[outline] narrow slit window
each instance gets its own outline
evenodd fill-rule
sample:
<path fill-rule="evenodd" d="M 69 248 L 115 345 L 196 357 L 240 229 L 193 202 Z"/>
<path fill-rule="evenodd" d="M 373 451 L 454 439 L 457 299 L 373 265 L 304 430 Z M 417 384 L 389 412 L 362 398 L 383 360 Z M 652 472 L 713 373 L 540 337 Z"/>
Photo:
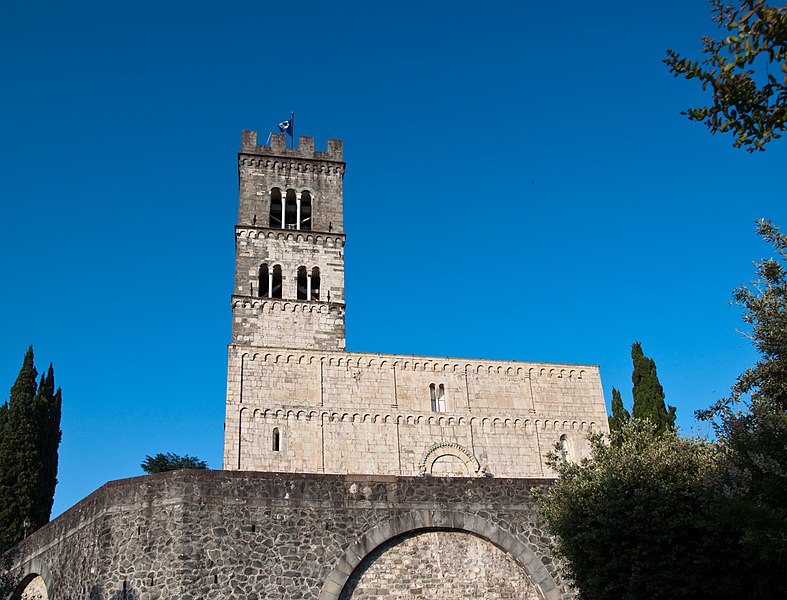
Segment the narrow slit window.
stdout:
<path fill-rule="evenodd" d="M 270 196 L 270 207 L 269 226 L 272 228 L 282 228 L 283 226 L 282 220 L 283 216 L 282 205 L 282 196 L 280 188 L 272 188 Z"/>
<path fill-rule="evenodd" d="M 437 391 L 437 399 L 436 404 L 437 408 L 437 412 L 445 412 L 445 388 L 443 384 L 440 384 Z"/>
<path fill-rule="evenodd" d="M 280 434 L 278 428 L 274 428 L 272 438 L 272 449 L 275 453 L 280 451 Z"/>
<path fill-rule="evenodd" d="M 559 439 L 560 457 L 564 462 L 569 460 L 568 442 L 567 437 L 564 433 Z"/>
<path fill-rule="evenodd" d="M 433 383 L 429 385 L 430 391 L 431 408 L 432 412 L 437 412 L 436 388 L 435 384 Z"/>

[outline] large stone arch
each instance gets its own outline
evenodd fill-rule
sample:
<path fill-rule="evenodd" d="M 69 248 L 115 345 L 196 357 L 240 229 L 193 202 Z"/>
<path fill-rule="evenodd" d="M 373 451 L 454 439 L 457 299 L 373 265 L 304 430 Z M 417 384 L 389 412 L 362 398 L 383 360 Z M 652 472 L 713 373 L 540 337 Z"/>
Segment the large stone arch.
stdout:
<path fill-rule="evenodd" d="M 47 599 L 51 597 L 52 583 L 52 575 L 48 566 L 45 562 L 38 557 L 34 557 L 19 565 L 15 571 L 15 576 L 19 578 L 20 582 L 15 589 L 10 600 L 19 600 L 29 584 L 39 576 L 44 583 Z"/>
<path fill-rule="evenodd" d="M 459 531 L 473 534 L 488 541 L 508 554 L 522 567 L 532 580 L 544 600 L 562 600 L 562 594 L 555 580 L 542 561 L 540 555 L 535 553 L 522 541 L 501 527 L 476 515 L 448 510 L 415 510 L 376 525 L 349 546 L 343 557 L 339 559 L 325 581 L 319 596 L 319 600 L 338 600 L 345 585 L 356 568 L 367 555 L 381 545 L 393 539 L 413 532 L 435 530 Z"/>

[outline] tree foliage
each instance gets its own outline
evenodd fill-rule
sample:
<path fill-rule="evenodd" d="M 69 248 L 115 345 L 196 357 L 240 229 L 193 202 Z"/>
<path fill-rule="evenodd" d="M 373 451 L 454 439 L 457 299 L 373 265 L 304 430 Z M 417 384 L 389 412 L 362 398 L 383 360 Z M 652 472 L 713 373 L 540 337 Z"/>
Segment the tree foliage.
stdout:
<path fill-rule="evenodd" d="M 756 263 L 756 278 L 749 286 L 739 285 L 733 292 L 734 302 L 743 309 L 742 319 L 750 330 L 746 334 L 761 355 L 761 359 L 741 375 L 732 389 L 730 400 L 736 402 L 744 395 L 750 395 L 753 402 L 760 404 L 771 404 L 783 410 L 787 408 L 787 235 L 781 233 L 778 227 L 768 220 L 759 220 L 757 227 L 758 234 L 773 247 L 776 257 L 762 260 Z"/>
<path fill-rule="evenodd" d="M 669 428 L 660 434 L 656 421 L 637 419 L 612 430 L 608 440 L 593 436 L 591 457 L 576 465 L 550 457 L 550 464 L 559 472 L 559 479 L 542 500 L 542 512 L 556 540 L 556 553 L 565 561 L 567 574 L 574 579 L 582 600 L 621 598 L 625 600 L 696 597 L 765 599 L 787 597 L 787 481 L 787 408 L 784 391 L 787 380 L 787 238 L 769 221 L 759 221 L 758 232 L 772 245 L 777 257 L 756 262 L 756 280 L 734 290 L 734 301 L 742 307 L 748 334 L 762 358 L 739 377 L 729 396 L 700 414 L 702 418 L 714 419 L 717 435 L 716 442 L 682 439 Z M 660 386 L 650 383 L 653 396 L 664 398 Z M 655 372 L 655 366 L 642 360 L 643 372 Z M 635 346 L 631 355 L 640 355 Z"/>
<path fill-rule="evenodd" d="M 729 34 L 721 40 L 706 36 L 702 38 L 704 59 L 700 62 L 684 58 L 674 50 L 668 50 L 665 62 L 673 75 L 699 79 L 703 90 L 712 90 L 712 106 L 688 108 L 684 113 L 691 120 L 705 123 L 712 133 L 729 132 L 735 136 L 734 147 L 744 147 L 750 152 L 761 150 L 773 139 L 781 137 L 781 132 L 787 129 L 787 6 L 772 6 L 764 0 L 711 0 L 713 20 Z"/>
<path fill-rule="evenodd" d="M 748 285 L 739 285 L 733 292 L 734 303 L 743 308 L 742 319 L 748 330 L 744 332 L 758 350 L 761 358 L 738 378 L 729 395 L 697 416 L 714 421 L 718 438 L 723 441 L 727 450 L 721 484 L 728 500 L 721 515 L 726 520 L 736 523 L 739 529 L 743 556 L 749 563 L 756 564 L 765 575 L 754 582 L 766 591 L 780 584 L 776 574 L 787 571 L 787 236 L 769 221 L 760 220 L 756 230 L 773 248 L 776 257 L 755 262 L 756 278 Z"/>
<path fill-rule="evenodd" d="M 0 540 L 10 547 L 27 534 L 49 522 L 57 480 L 58 450 L 61 437 L 60 424 L 62 395 L 61 390 L 55 388 L 54 370 L 51 365 L 38 384 L 33 351 L 31 346 L 26 353 L 18 376 L 11 390 L 9 401 L 0 406 Z"/>
<path fill-rule="evenodd" d="M 187 455 L 182 456 L 172 453 L 159 453 L 154 456 L 147 455 L 145 460 L 140 466 L 146 473 L 151 474 L 182 469 L 208 469 L 207 463 L 199 458 Z"/>
<path fill-rule="evenodd" d="M 632 418 L 648 420 L 655 425 L 657 433 L 662 433 L 666 431 L 675 431 L 675 407 L 669 406 L 668 412 L 665 402 L 665 397 L 663 389 L 658 378 L 655 362 L 652 358 L 646 357 L 643 352 L 640 342 L 635 342 L 632 346 L 631 353 L 633 368 L 632 375 L 633 393 Z"/>
<path fill-rule="evenodd" d="M 542 514 L 555 538 L 555 552 L 565 563 L 564 572 L 575 581 L 581 600 L 666 599 L 697 597 L 732 597 L 742 586 L 727 569 L 735 560 L 735 547 L 726 543 L 728 533 L 712 522 L 716 503 L 714 491 L 706 483 L 716 478 L 718 449 L 709 443 L 681 438 L 671 431 L 658 433 L 655 423 L 635 419 L 610 434 L 610 440 L 591 436 L 592 457 L 579 463 L 563 462 L 551 455 L 550 463 L 561 475 L 542 500 Z"/>
<path fill-rule="evenodd" d="M 632 419 L 630 414 L 624 407 L 621 396 L 620 391 L 613 387 L 612 390 L 612 400 L 611 405 L 612 411 L 612 415 L 608 418 L 610 431 L 620 431 Z"/>

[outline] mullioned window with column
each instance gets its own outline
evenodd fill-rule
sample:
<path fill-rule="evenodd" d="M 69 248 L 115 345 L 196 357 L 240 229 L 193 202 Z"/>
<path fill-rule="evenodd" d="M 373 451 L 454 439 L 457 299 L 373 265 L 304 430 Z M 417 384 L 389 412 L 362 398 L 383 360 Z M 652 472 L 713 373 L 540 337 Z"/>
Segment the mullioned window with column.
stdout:
<path fill-rule="evenodd" d="M 273 188 L 270 193 L 270 204 L 269 227 L 274 228 L 311 231 L 312 227 L 312 207 L 313 201 L 311 193 L 307 191 L 299 192 L 293 189 L 288 189 L 284 192 L 279 188 Z"/>
<path fill-rule="evenodd" d="M 320 301 L 320 268 L 315 266 L 310 271 L 304 266 L 300 266 L 297 271 L 297 299 L 302 300 Z"/>
<path fill-rule="evenodd" d="M 259 268 L 258 283 L 258 296 L 264 298 L 282 298 L 282 269 L 281 265 L 274 265 L 271 269 L 267 263 L 263 263 Z"/>

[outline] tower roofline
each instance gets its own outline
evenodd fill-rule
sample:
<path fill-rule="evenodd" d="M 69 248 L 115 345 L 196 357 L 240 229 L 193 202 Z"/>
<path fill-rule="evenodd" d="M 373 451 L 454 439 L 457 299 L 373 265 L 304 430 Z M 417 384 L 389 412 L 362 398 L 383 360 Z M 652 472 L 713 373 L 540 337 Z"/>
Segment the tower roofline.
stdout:
<path fill-rule="evenodd" d="M 310 160 L 318 160 L 336 162 L 343 162 L 343 144 L 341 140 L 327 139 L 327 150 L 323 152 L 314 150 L 314 138 L 310 136 L 299 136 L 298 148 L 286 148 L 286 134 L 270 133 L 270 145 L 264 145 L 258 144 L 258 132 L 249 130 L 243 130 L 242 137 L 241 154 L 248 154 L 277 157 L 285 157 Z"/>

